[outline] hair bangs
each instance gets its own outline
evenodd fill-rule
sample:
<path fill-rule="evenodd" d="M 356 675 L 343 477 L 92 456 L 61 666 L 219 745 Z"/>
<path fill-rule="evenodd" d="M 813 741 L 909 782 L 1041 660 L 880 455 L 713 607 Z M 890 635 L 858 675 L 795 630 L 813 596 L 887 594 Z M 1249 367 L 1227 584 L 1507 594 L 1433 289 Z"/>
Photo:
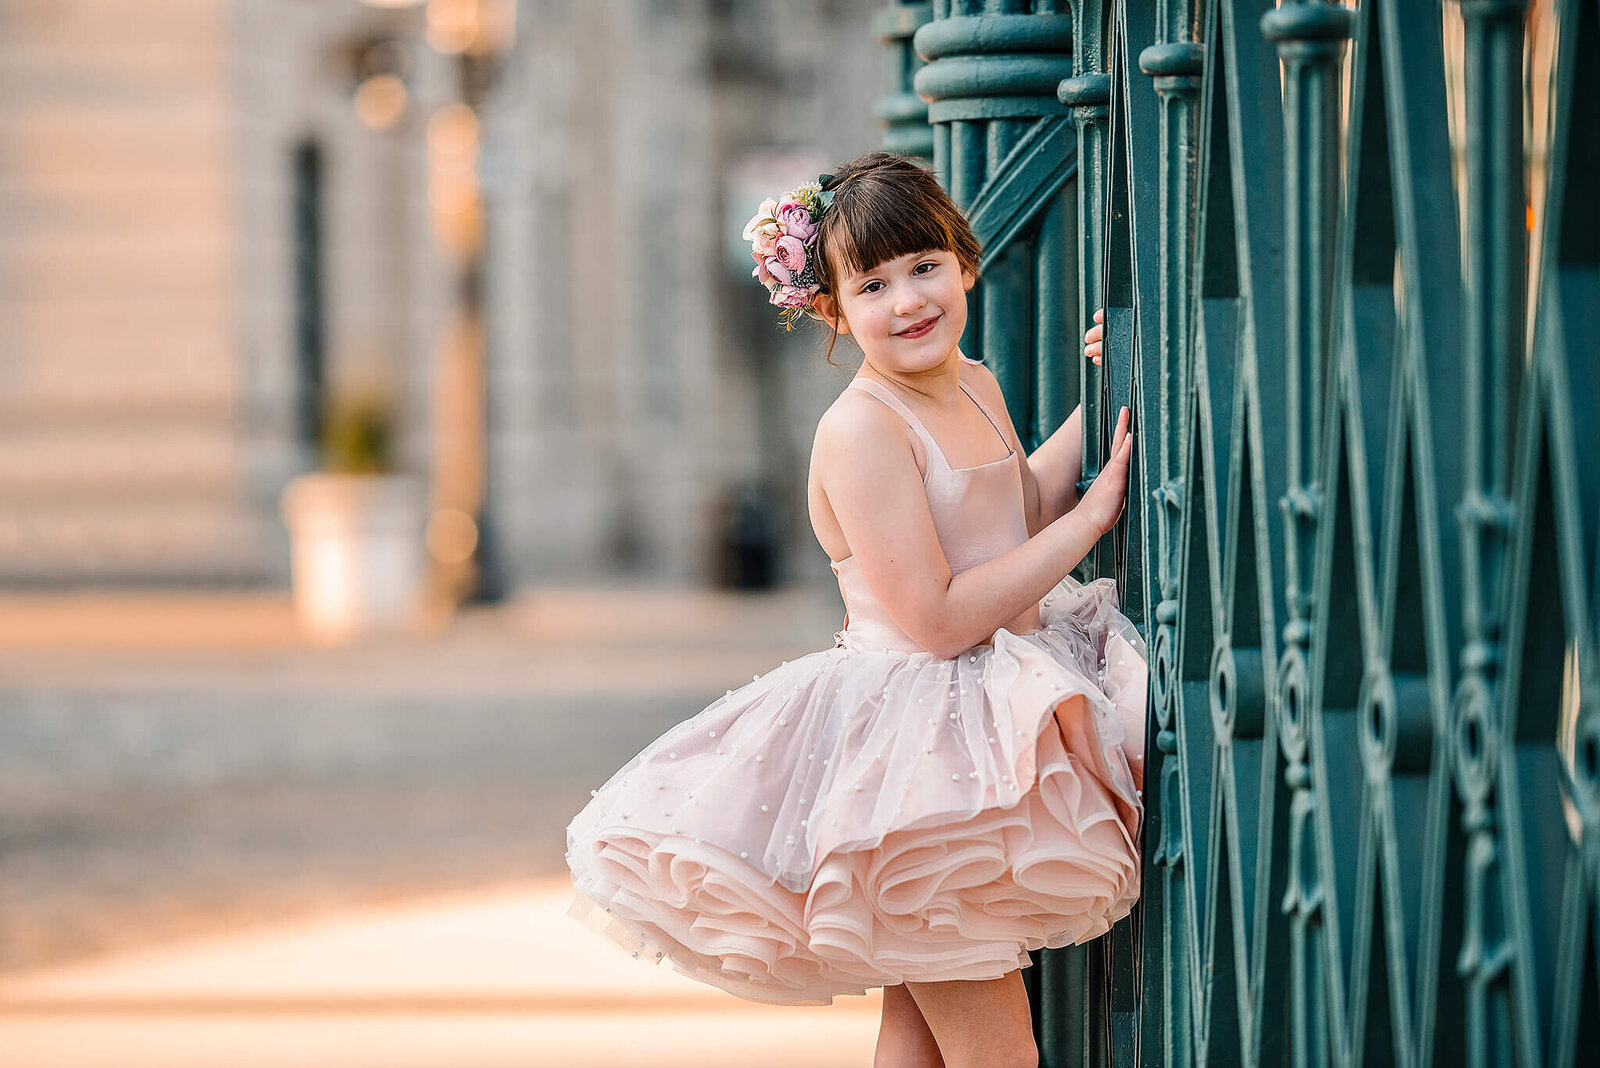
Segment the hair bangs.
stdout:
<path fill-rule="evenodd" d="M 894 189 L 865 189 L 844 204 L 835 227 L 830 230 L 829 266 L 837 265 L 832 283 L 851 274 L 864 272 L 899 257 L 930 251 L 957 251 L 950 228 L 943 219 L 912 199 L 895 195 Z"/>

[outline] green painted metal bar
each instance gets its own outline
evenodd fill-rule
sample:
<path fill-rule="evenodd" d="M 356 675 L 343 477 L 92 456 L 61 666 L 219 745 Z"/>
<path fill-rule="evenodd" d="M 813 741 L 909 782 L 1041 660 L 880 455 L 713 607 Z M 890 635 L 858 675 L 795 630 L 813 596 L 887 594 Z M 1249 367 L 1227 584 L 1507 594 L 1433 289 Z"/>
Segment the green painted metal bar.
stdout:
<path fill-rule="evenodd" d="M 1159 411 L 1146 414 L 1158 418 L 1159 472 L 1157 537 L 1160 545 L 1157 579 L 1161 602 L 1170 601 L 1175 620 L 1177 575 L 1176 538 L 1172 528 L 1182 501 L 1180 444 L 1183 439 L 1184 398 L 1188 396 L 1187 370 L 1188 324 L 1195 191 L 1195 115 L 1204 55 L 1202 46 L 1184 36 L 1166 38 L 1145 48 L 1139 55 L 1140 70 L 1151 78 L 1161 102 L 1159 210 L 1161 225 L 1158 355 L 1161 370 Z M 1187 3 L 1164 3 L 1159 17 L 1169 35 L 1188 32 Z"/>
<path fill-rule="evenodd" d="M 1161 518 L 1147 507 L 1160 487 L 1160 438 L 1159 423 L 1162 358 L 1159 329 L 1160 316 L 1162 220 L 1158 211 L 1134 192 L 1160 188 L 1161 102 L 1151 82 L 1136 71 L 1134 58 L 1157 42 L 1159 13 L 1148 5 L 1119 8 L 1114 19 L 1118 75 L 1113 80 L 1115 101 L 1121 108 L 1121 122 L 1114 109 L 1110 129 L 1120 132 L 1117 154 L 1128 191 L 1125 233 L 1126 255 L 1112 254 L 1113 240 L 1107 239 L 1105 303 L 1109 309 L 1120 305 L 1111 276 L 1120 265 L 1126 274 L 1132 335 L 1127 351 L 1131 359 L 1112 362 L 1111 395 L 1103 429 L 1108 438 L 1115 413 L 1123 404 L 1129 405 L 1138 437 L 1129 480 L 1135 507 L 1128 509 L 1124 536 L 1114 540 L 1114 570 L 1128 615 L 1146 631 L 1160 591 L 1149 570 L 1159 550 L 1156 532 Z M 1125 367 L 1128 375 L 1125 386 L 1117 369 Z M 1147 418 L 1157 426 L 1155 432 L 1145 431 Z"/>
<path fill-rule="evenodd" d="M 1262 951 L 1262 974 L 1288 972 L 1291 1010 L 1285 1019 L 1262 1014 L 1262 1052 L 1287 1050 L 1297 1065 L 1341 1062 L 1327 1003 L 1319 992 L 1328 964 L 1323 927 L 1326 886 L 1316 869 L 1309 822 L 1317 810 L 1305 743 L 1301 695 L 1291 690 L 1302 682 L 1312 634 L 1314 550 L 1321 499 L 1318 452 L 1323 414 L 1335 236 L 1340 197 L 1339 162 L 1340 137 L 1339 66 L 1352 21 L 1349 9 L 1319 2 L 1291 3 L 1263 15 L 1261 31 L 1275 42 L 1284 67 L 1285 201 L 1284 403 L 1288 487 L 1279 502 L 1286 550 L 1282 581 L 1288 617 L 1283 632 L 1284 649 L 1275 670 L 1279 682 L 1276 709 L 1289 827 L 1283 832 L 1292 851 L 1276 866 L 1284 891 L 1279 910 L 1288 921 L 1287 938 Z"/>
<path fill-rule="evenodd" d="M 1517 1017 L 1527 1012 L 1527 969 L 1512 966 L 1517 951 L 1505 918 L 1503 846 L 1496 828 L 1495 764 L 1505 742 L 1496 722 L 1505 557 L 1516 516 L 1510 503 L 1512 423 L 1521 376 L 1522 350 L 1525 197 L 1522 169 L 1522 63 L 1524 3 L 1513 0 L 1468 0 L 1460 8 L 1465 25 L 1466 108 L 1465 246 L 1465 423 L 1473 430 L 1465 444 L 1466 486 L 1460 516 L 1465 529 L 1463 587 L 1466 642 L 1460 654 L 1463 673 L 1456 690 L 1457 755 L 1468 836 L 1465 875 L 1467 933 L 1458 965 L 1467 982 L 1467 1061 L 1475 1066 L 1539 1059 L 1533 1029 Z"/>
<path fill-rule="evenodd" d="M 989 355 L 989 363 L 1000 382 L 1016 424 L 1023 429 L 1025 448 L 1031 450 L 1039 443 L 1034 406 L 1032 374 L 1034 368 L 1031 308 L 1037 303 L 1032 288 L 1035 253 L 1031 232 L 1013 231 L 1009 239 L 984 238 L 989 265 L 977 295 L 982 304 L 983 330 L 981 352 Z M 1005 165 L 1024 132 L 1024 122 L 1007 118 L 987 122 L 987 139 L 985 187 L 978 197 L 1016 172 Z"/>
<path fill-rule="evenodd" d="M 1077 229 L 1080 236 L 1080 280 L 1077 289 L 1077 321 L 1085 327 L 1103 304 L 1104 266 L 1104 225 L 1107 209 L 1106 148 L 1106 123 L 1109 113 L 1111 76 L 1089 68 L 1058 84 L 1058 100 L 1071 107 L 1078 132 L 1079 186 L 1077 201 Z M 1102 369 L 1092 365 L 1082 368 L 1077 399 L 1082 408 L 1082 453 L 1089 465 L 1079 485 L 1080 492 L 1088 487 L 1104 452 Z M 1101 55 L 1099 19 L 1080 16 L 1080 38 L 1094 37 L 1094 54 Z M 1092 571 L 1092 561 L 1080 569 L 1080 577 L 1086 578 Z"/>
<path fill-rule="evenodd" d="M 1189 287 L 1195 195 L 1195 115 L 1204 50 L 1192 40 L 1192 15 L 1186 2 L 1160 3 L 1157 14 L 1159 39 L 1139 52 L 1139 69 L 1150 78 L 1161 102 L 1159 164 L 1159 327 L 1154 357 L 1158 365 L 1158 404 L 1142 407 L 1146 438 L 1155 437 L 1154 485 L 1150 492 L 1156 572 L 1151 582 L 1153 728 L 1146 772 L 1146 876 L 1142 909 L 1150 931 L 1143 948 L 1142 1016 L 1139 1051 L 1143 1063 L 1189 1064 L 1189 1038 L 1193 1029 L 1188 997 L 1195 984 L 1186 946 L 1191 935 L 1176 904 L 1184 900 L 1185 870 L 1176 762 L 1169 759 L 1176 751 L 1177 686 L 1174 675 L 1181 520 L 1183 415 L 1187 396 Z"/>
<path fill-rule="evenodd" d="M 934 161 L 935 152 L 933 129 L 928 122 L 928 107 L 912 90 L 913 77 L 923 64 L 912 46 L 913 37 L 917 29 L 931 20 L 933 13 L 932 0 L 894 0 L 880 13 L 876 25 L 880 43 L 884 46 L 887 65 L 886 94 L 874 108 L 874 115 L 884 126 L 883 149 L 901 155 Z"/>
<path fill-rule="evenodd" d="M 1036 295 L 1033 310 L 1035 363 L 1033 373 L 1034 441 L 1042 441 L 1068 418 L 1080 392 L 1083 369 L 1081 353 L 1082 322 L 1075 297 L 1079 275 L 1076 201 L 1077 150 L 1074 127 L 1063 119 L 1053 128 L 1070 141 L 1059 150 L 1035 152 L 1040 159 L 1071 160 L 1072 168 L 1039 211 L 1035 239 L 1033 290 Z"/>

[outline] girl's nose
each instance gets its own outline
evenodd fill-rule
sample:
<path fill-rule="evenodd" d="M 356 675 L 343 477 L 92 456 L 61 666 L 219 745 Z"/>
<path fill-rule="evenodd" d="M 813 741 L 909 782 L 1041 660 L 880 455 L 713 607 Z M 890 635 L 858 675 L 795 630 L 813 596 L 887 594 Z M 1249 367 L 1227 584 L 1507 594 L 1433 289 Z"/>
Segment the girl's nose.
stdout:
<path fill-rule="evenodd" d="M 920 308 L 926 304 L 926 297 L 916 286 L 901 286 L 895 295 L 894 308 L 897 314 L 903 315 Z"/>

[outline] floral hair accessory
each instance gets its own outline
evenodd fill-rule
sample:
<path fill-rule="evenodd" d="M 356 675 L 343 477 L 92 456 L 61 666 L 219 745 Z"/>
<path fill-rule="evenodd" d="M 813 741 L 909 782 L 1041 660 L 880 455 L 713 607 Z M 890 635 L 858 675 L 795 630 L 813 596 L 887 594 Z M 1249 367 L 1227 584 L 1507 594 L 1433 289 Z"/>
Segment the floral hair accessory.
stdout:
<path fill-rule="evenodd" d="M 769 290 L 769 302 L 783 309 L 779 317 L 789 331 L 809 307 L 821 288 L 815 271 L 814 254 L 822 215 L 831 204 L 834 192 L 826 188 L 833 180 L 833 174 L 822 174 L 814 181 L 806 183 L 780 197 L 765 199 L 743 230 L 742 237 L 752 242 L 755 265 L 752 274 Z"/>

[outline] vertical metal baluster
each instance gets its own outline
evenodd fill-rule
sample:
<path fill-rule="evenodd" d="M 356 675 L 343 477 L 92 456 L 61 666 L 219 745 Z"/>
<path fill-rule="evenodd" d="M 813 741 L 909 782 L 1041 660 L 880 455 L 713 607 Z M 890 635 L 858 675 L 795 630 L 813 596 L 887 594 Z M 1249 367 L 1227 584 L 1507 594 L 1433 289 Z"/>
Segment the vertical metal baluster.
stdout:
<path fill-rule="evenodd" d="M 1143 993 L 1159 992 L 1159 1004 L 1144 1006 L 1143 1047 L 1167 1065 L 1187 1065 L 1192 1044 L 1190 989 L 1194 979 L 1187 970 L 1189 932 L 1185 926 L 1182 783 L 1175 728 L 1177 685 L 1174 665 L 1182 509 L 1182 464 L 1191 352 L 1187 337 L 1195 200 L 1196 113 L 1204 48 L 1191 39 L 1194 18 L 1188 0 L 1161 0 L 1158 11 L 1159 42 L 1139 53 L 1140 70 L 1151 78 L 1161 102 L 1160 217 L 1161 222 L 1159 411 L 1144 413 L 1144 432 L 1159 434 L 1157 484 L 1152 496 L 1156 518 L 1152 676 L 1152 703 L 1155 717 L 1153 750 L 1146 759 L 1147 811 L 1155 816 L 1147 832 L 1146 921 L 1160 923 L 1160 938 L 1146 953 L 1150 977 Z"/>
<path fill-rule="evenodd" d="M 1512 966 L 1517 949 L 1508 936 L 1502 884 L 1503 847 L 1496 827 L 1495 765 L 1503 745 L 1496 716 L 1501 610 L 1500 583 L 1513 516 L 1510 502 L 1512 426 L 1521 384 L 1523 356 L 1523 289 L 1526 267 L 1522 116 L 1523 0 L 1463 0 L 1466 171 L 1464 196 L 1465 360 L 1465 493 L 1458 514 L 1462 529 L 1464 647 L 1456 696 L 1457 761 L 1468 841 L 1465 872 L 1466 934 L 1458 964 L 1468 983 L 1468 1061 L 1479 1068 L 1512 1062 L 1537 1063 L 1537 1048 L 1518 1048 Z"/>
<path fill-rule="evenodd" d="M 936 161 L 933 130 L 928 121 L 928 106 L 912 90 L 913 77 L 923 64 L 913 48 L 912 42 L 915 31 L 933 18 L 933 6 L 930 0 L 891 0 L 889 6 L 880 13 L 876 24 L 880 43 L 884 46 L 886 59 L 886 94 L 874 108 L 874 114 L 885 127 L 882 145 L 885 150 L 901 155 Z"/>
<path fill-rule="evenodd" d="M 1286 546 L 1285 599 L 1289 614 L 1278 673 L 1283 684 L 1278 710 L 1291 816 L 1289 889 L 1280 907 L 1290 916 L 1290 1017 L 1288 1038 L 1294 1064 L 1312 1068 L 1328 1063 L 1331 1036 L 1321 988 L 1322 911 L 1325 901 L 1309 823 L 1314 803 L 1303 726 L 1303 674 L 1310 639 L 1315 546 L 1320 512 L 1319 453 L 1323 417 L 1322 386 L 1326 372 L 1334 244 L 1340 197 L 1340 128 L 1339 61 L 1352 24 L 1350 9 L 1315 1 L 1283 5 L 1262 17 L 1262 30 L 1276 45 L 1284 64 L 1285 330 L 1288 490 L 1281 502 Z"/>
<path fill-rule="evenodd" d="M 1194 122 L 1205 50 L 1199 44 L 1179 37 L 1145 49 L 1139 57 L 1141 70 L 1152 79 L 1162 102 L 1160 215 L 1162 223 L 1160 349 L 1162 356 L 1160 412 L 1146 414 L 1147 429 L 1160 433 L 1160 470 L 1157 580 L 1163 602 L 1177 597 L 1176 523 L 1182 503 L 1181 475 L 1184 416 L 1187 407 L 1190 348 L 1187 336 L 1196 188 L 1194 160 L 1195 144 Z M 1163 13 L 1170 33 L 1187 33 L 1187 4 L 1174 3 L 1163 6 L 1181 11 L 1178 16 Z M 1169 606 L 1174 618 L 1177 606 Z"/>
<path fill-rule="evenodd" d="M 1030 436 L 1034 443 L 1042 441 L 1063 424 L 1069 415 L 1083 376 L 1082 331 L 1076 308 L 1079 270 L 1075 204 L 1077 183 L 1068 183 L 1043 211 L 1035 241 L 1032 276 L 1035 361 L 1032 374 L 1035 417 Z"/>
<path fill-rule="evenodd" d="M 1107 210 L 1107 122 L 1109 115 L 1111 76 L 1105 73 L 1089 71 L 1062 81 L 1057 93 L 1062 103 L 1072 107 L 1079 134 L 1078 229 L 1080 242 L 1078 303 L 1080 322 L 1087 328 L 1103 303 L 1104 245 L 1104 221 Z M 1082 369 L 1080 398 L 1085 472 L 1078 488 L 1082 493 L 1099 469 L 1103 448 L 1102 413 L 1103 370 L 1090 363 Z M 1079 568 L 1080 578 L 1089 578 L 1087 570 Z"/>
<path fill-rule="evenodd" d="M 985 283 L 981 288 L 983 353 L 1000 382 L 1011 414 L 1028 451 L 1036 447 L 1039 440 L 1034 405 L 1032 374 L 1034 362 L 1033 306 L 1037 296 L 1033 293 L 1032 239 L 1021 236 L 1011 239 L 986 270 Z M 987 182 L 1000 177 L 1007 158 L 1031 121 L 997 118 L 988 123 Z"/>

